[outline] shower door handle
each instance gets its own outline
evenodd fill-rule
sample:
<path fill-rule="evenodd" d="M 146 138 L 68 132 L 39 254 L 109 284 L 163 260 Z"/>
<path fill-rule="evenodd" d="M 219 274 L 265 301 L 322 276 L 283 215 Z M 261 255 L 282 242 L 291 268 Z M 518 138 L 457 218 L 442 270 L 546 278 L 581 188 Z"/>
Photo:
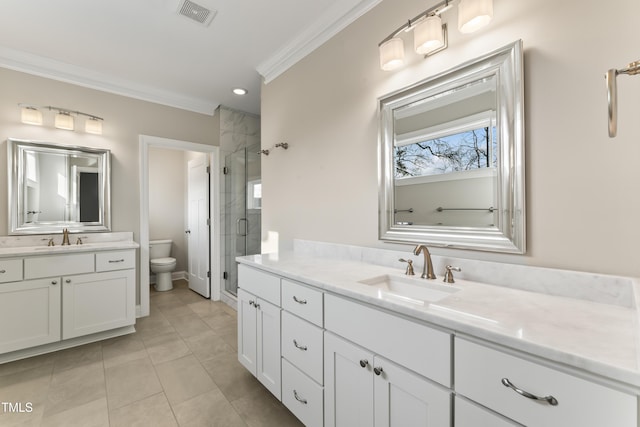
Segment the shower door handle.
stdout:
<path fill-rule="evenodd" d="M 245 218 L 238 218 L 236 222 L 236 234 L 239 236 L 243 236 L 241 237 L 247 236 L 248 232 L 248 220 Z M 240 227 L 240 221 L 244 222 L 244 232 L 241 232 Z"/>

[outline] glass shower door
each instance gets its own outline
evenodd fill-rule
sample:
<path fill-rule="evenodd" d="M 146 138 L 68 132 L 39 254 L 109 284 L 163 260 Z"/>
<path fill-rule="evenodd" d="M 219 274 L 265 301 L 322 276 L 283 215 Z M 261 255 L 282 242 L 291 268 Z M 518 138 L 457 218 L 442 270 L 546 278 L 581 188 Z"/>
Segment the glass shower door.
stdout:
<path fill-rule="evenodd" d="M 261 219 L 261 175 L 260 158 L 256 149 L 242 149 L 230 154 L 225 157 L 225 255 L 224 290 L 235 296 L 237 292 L 237 266 L 235 257 L 260 253 Z"/>

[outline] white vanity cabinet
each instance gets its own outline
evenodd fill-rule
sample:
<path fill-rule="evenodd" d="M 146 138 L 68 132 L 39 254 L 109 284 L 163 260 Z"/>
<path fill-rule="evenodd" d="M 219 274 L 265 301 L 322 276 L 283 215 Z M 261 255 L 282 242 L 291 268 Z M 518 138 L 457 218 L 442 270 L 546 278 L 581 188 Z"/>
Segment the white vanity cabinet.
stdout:
<path fill-rule="evenodd" d="M 282 298 L 282 309 L 282 402 L 308 427 L 323 427 L 323 404 L 324 400 L 323 375 L 323 352 L 324 348 L 323 337 L 323 292 L 284 278 L 281 282 Z"/>
<path fill-rule="evenodd" d="M 599 384 L 547 366 L 506 353 L 466 339 L 455 338 L 455 376 L 457 393 L 518 423 L 531 427 L 577 426 L 588 427 L 614 426 L 619 427 L 638 427 L 637 397 L 633 395 Z M 471 418 L 467 423 L 456 420 L 456 427 L 478 426 L 477 422 Z"/>
<path fill-rule="evenodd" d="M 280 312 L 280 278 L 276 276 L 248 267 L 240 265 L 238 269 L 238 360 L 247 369 L 277 398 L 281 400 L 281 359 L 280 336 L 281 317 Z"/>
<path fill-rule="evenodd" d="M 452 393 L 449 388 L 451 384 L 451 334 L 333 295 L 325 295 L 325 391 L 325 426 L 451 426 Z"/>
<path fill-rule="evenodd" d="M 37 352 L 45 352 L 74 345 L 58 342 L 70 339 L 135 325 L 135 293 L 136 285 L 135 262 L 135 249 L 114 251 L 91 251 L 49 255 L 27 256 L 21 258 L 0 260 L 0 325 L 0 354 L 4 354 L 3 361 L 28 356 L 30 353 L 18 353 L 38 346 L 57 343 L 55 348 L 42 347 Z"/>

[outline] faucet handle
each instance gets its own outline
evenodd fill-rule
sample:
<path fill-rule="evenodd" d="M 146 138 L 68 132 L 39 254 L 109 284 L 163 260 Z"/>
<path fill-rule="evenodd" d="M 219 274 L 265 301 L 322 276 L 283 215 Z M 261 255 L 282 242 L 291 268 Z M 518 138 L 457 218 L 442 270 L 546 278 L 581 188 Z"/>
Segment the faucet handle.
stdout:
<path fill-rule="evenodd" d="M 407 263 L 407 267 L 405 273 L 407 275 L 415 275 L 413 265 L 412 266 L 413 261 L 410 259 L 404 260 L 406 259 L 400 258 L 399 261 L 401 262 L 405 262 Z"/>
<path fill-rule="evenodd" d="M 447 283 L 455 283 L 455 281 L 453 275 L 453 271 L 457 271 L 458 272 L 462 271 L 460 267 L 454 267 L 450 265 L 447 265 L 443 281 Z"/>

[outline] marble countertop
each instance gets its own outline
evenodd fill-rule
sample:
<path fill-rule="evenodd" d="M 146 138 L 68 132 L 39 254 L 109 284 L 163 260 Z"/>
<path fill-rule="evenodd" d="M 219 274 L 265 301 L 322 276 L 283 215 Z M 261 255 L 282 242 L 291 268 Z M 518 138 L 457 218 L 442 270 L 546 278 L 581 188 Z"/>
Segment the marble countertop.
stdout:
<path fill-rule="evenodd" d="M 70 253 L 93 251 L 106 251 L 113 250 L 134 249 L 139 248 L 139 244 L 133 240 L 133 233 L 129 232 L 115 232 L 113 233 L 83 233 L 69 234 L 70 245 L 61 246 L 62 235 L 1 236 L 0 239 L 0 258 L 5 258 L 21 256 L 37 256 Z M 47 246 L 47 241 L 53 237 L 55 246 Z M 82 238 L 83 244 L 75 244 L 78 237 Z"/>
<path fill-rule="evenodd" d="M 393 268 L 355 260 L 345 260 L 292 253 L 254 255 L 236 258 L 239 263 L 251 266 L 337 294 L 342 295 L 446 328 L 461 336 L 472 336 L 507 347 L 533 354 L 551 361 L 621 382 L 640 392 L 640 333 L 638 312 L 636 308 L 541 293 L 456 279 L 454 286 L 458 291 L 434 303 L 416 304 L 383 297 L 376 288 L 359 282 L 366 279 L 383 275 L 405 277 L 401 268 Z M 416 268 L 415 281 L 423 283 Z M 441 275 L 436 283 L 442 284 Z"/>

